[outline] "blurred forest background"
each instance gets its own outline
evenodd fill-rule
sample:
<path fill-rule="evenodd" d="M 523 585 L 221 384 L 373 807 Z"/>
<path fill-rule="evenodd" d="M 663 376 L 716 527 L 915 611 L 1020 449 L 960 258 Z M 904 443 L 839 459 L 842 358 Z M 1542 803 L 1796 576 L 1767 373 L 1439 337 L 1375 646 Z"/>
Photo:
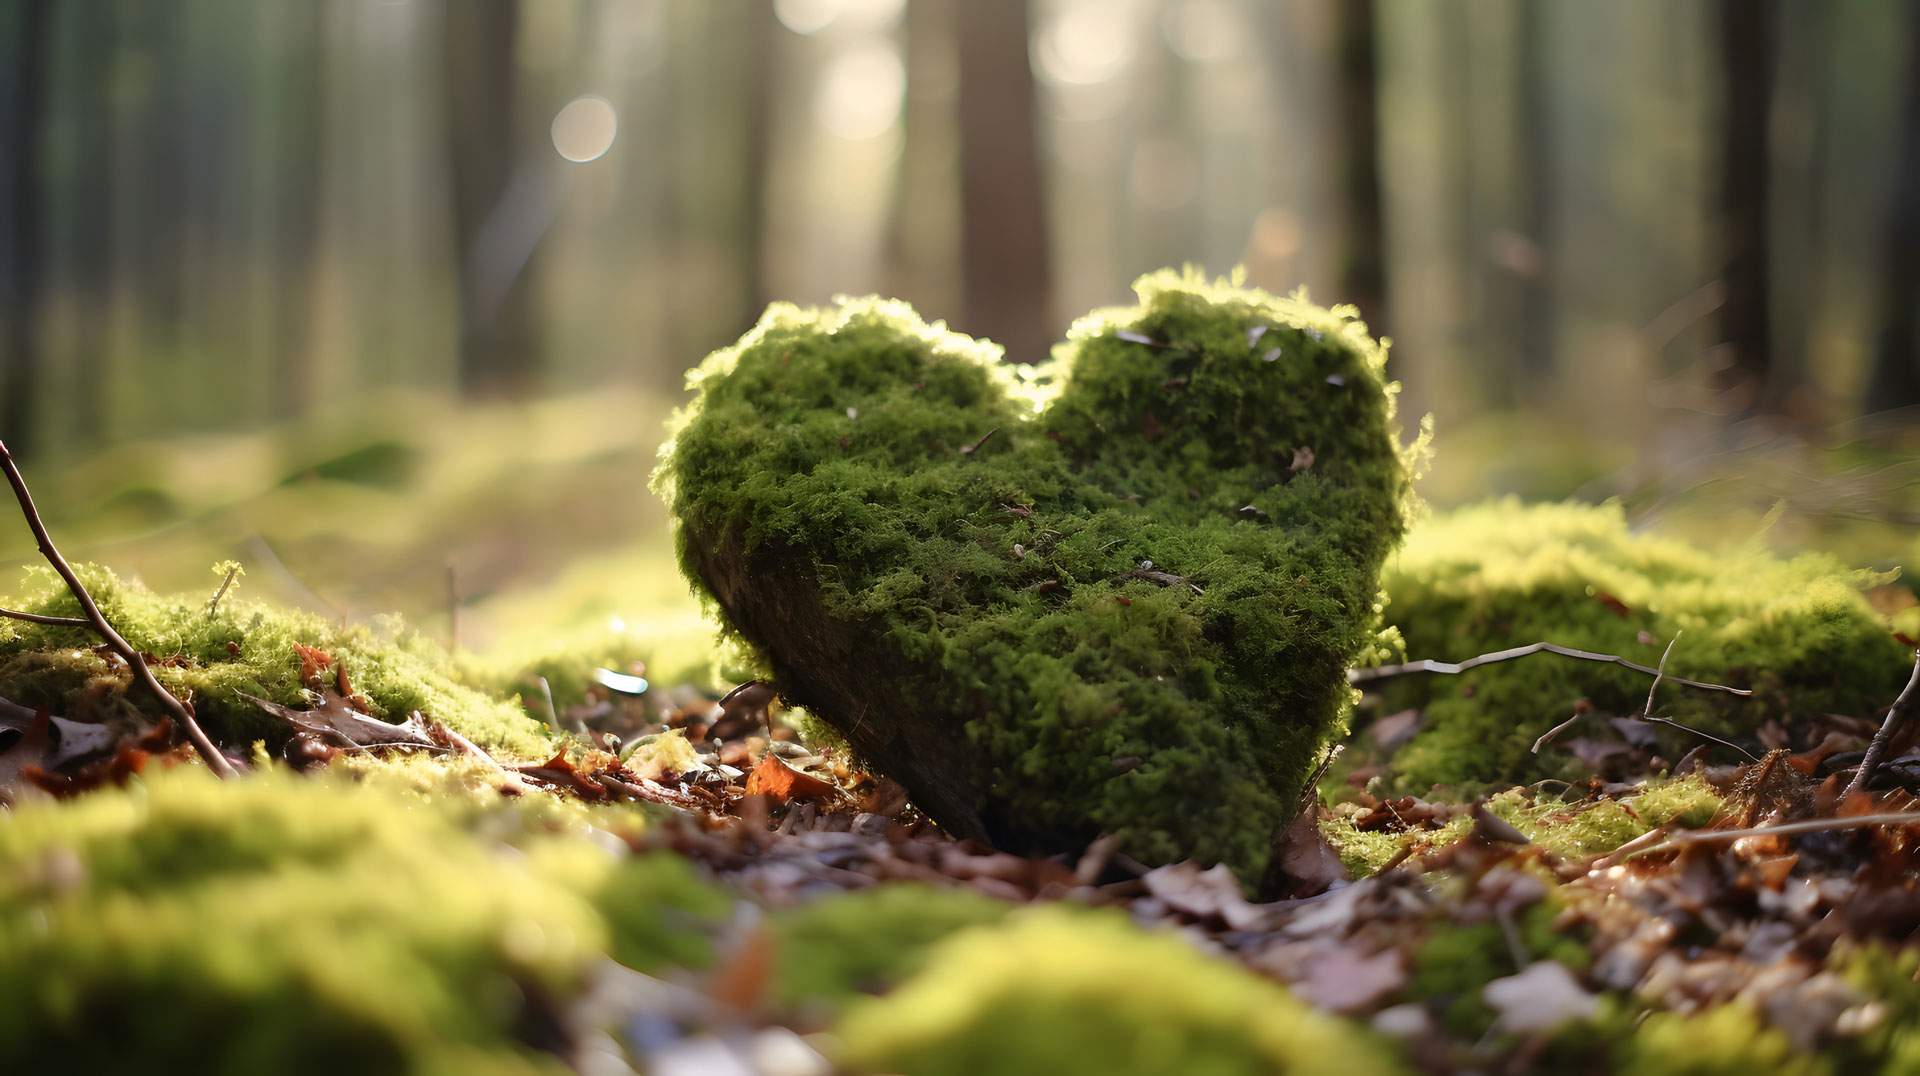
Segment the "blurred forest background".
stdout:
<path fill-rule="evenodd" d="M 1425 493 L 1440 505 L 1501 493 L 1626 498 L 1636 517 L 1711 534 L 1828 545 L 1860 565 L 1913 561 L 1920 491 L 1920 5 L 1899 0 L 181 0 L 0 0 L 0 437 L 38 469 L 53 520 L 79 536 L 77 550 L 167 583 L 198 583 L 210 556 L 239 555 L 277 596 L 354 617 L 386 607 L 487 640 L 545 627 L 525 586 L 577 592 L 574 612 L 685 599 L 657 553 L 665 526 L 643 480 L 684 369 L 746 329 L 766 301 L 882 291 L 1034 359 L 1086 308 L 1123 301 L 1137 273 L 1182 261 L 1359 308 L 1389 336 L 1409 418 L 1437 413 L 1439 457 Z M 26 561 L 25 536 L 6 536 L 0 558 Z"/>

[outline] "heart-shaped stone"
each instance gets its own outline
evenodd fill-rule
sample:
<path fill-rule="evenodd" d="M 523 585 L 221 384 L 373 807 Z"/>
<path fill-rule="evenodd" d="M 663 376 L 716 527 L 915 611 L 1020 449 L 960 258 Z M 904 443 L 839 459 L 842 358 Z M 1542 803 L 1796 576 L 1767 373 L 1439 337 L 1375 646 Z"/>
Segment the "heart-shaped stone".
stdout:
<path fill-rule="evenodd" d="M 676 517 L 682 566 L 788 697 L 835 727 L 870 765 L 902 782 L 919 806 L 949 831 L 1022 853 L 1071 851 L 1106 833 L 1141 861 L 1223 861 L 1257 884 L 1325 741 L 1341 729 L 1351 696 L 1343 670 L 1378 637 L 1378 568 L 1405 528 L 1412 452 L 1399 444 L 1383 349 L 1345 312 L 1168 270 L 1137 282 L 1139 305 L 1083 317 L 1044 366 L 1007 365 L 996 346 L 928 325 L 899 301 L 855 299 L 817 310 L 776 303 L 738 344 L 713 354 L 689 376 L 697 397 L 678 417 L 656 481 Z"/>

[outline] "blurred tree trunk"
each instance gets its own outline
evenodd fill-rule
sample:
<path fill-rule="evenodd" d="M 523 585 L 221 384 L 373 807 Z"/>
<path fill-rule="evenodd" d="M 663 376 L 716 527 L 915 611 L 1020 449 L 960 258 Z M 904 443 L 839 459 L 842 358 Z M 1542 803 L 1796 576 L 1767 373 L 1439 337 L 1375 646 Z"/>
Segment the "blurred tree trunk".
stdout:
<path fill-rule="evenodd" d="M 1813 354 L 1817 345 L 1816 328 L 1825 298 L 1827 275 L 1821 253 L 1829 225 L 1826 211 L 1832 141 L 1831 73 L 1834 61 L 1834 30 L 1837 12 L 1828 4 L 1799 2 L 1783 6 L 1775 109 L 1773 201 L 1795 209 L 1774 226 L 1770 243 L 1775 264 L 1794 267 L 1792 287 L 1781 289 L 1772 317 L 1772 336 L 1778 342 L 1763 407 L 1768 411 L 1824 425 L 1813 388 L 1818 372 Z"/>
<path fill-rule="evenodd" d="M 1555 202 L 1553 125 L 1550 110 L 1553 74 L 1548 51 L 1547 12 L 1538 0 L 1518 0 L 1517 51 L 1519 128 L 1516 183 L 1522 200 L 1518 220 L 1522 232 L 1504 250 L 1503 264 L 1521 282 L 1515 308 L 1510 315 L 1518 319 L 1520 368 L 1531 371 L 1535 383 L 1547 381 L 1556 363 L 1552 262 Z"/>
<path fill-rule="evenodd" d="M 1886 314 L 1879 336 L 1864 410 L 1873 411 L 1920 404 L 1920 12 L 1908 13 L 1910 39 L 1904 89 L 1903 118 L 1883 255 Z"/>
<path fill-rule="evenodd" d="M 959 303 L 951 285 L 958 244 L 953 225 L 957 215 L 951 162 L 954 138 L 953 50 L 956 10 L 951 0 L 922 0 L 908 5 L 905 14 L 906 89 L 902 112 L 902 145 L 893 181 L 882 242 L 883 274 L 889 293 L 911 302 L 927 317 L 953 318 Z"/>
<path fill-rule="evenodd" d="M 0 177 L 4 192 L 0 209 L 0 323 L 0 436 L 14 452 L 25 454 L 37 447 L 39 432 L 37 424 L 41 367 L 40 306 L 45 268 L 41 241 L 45 206 L 41 164 L 48 102 L 48 81 L 54 11 L 52 0 L 24 0 L 12 7 L 12 23 L 5 37 L 14 44 L 0 80 L 0 144 L 8 147 Z"/>
<path fill-rule="evenodd" d="M 324 3 L 303 3 L 291 8 L 296 26 L 281 43 L 289 61 L 282 77 L 287 81 L 286 106 L 272 136 L 277 140 L 273 196 L 276 200 L 272 333 L 278 355 L 278 412 L 285 418 L 308 412 L 319 391 L 313 356 L 313 329 L 325 170 L 327 82 L 325 64 L 328 6 Z"/>
<path fill-rule="evenodd" d="M 1029 58 L 1029 0 L 1004 0 L 968 7 L 957 23 L 958 92 L 961 174 L 961 259 L 965 309 L 963 331 L 991 339 L 1005 347 L 1009 359 L 1032 362 L 1046 358 L 1056 334 L 1051 323 L 1050 241 L 1039 157 L 1035 89 Z"/>
<path fill-rule="evenodd" d="M 1333 135 L 1337 144 L 1331 149 L 1338 173 L 1342 215 L 1343 246 L 1335 301 L 1357 305 L 1376 336 L 1386 331 L 1389 323 L 1386 293 L 1379 152 L 1378 91 L 1376 6 L 1373 0 L 1331 0 L 1332 36 L 1335 64 Z"/>
<path fill-rule="evenodd" d="M 119 152 L 115 136 L 120 123 L 111 89 L 113 71 L 119 61 L 123 31 L 117 26 L 113 6 L 105 0 L 69 5 L 63 43 L 55 47 L 64 75 L 60 92 L 69 96 L 72 113 L 73 159 L 58 181 L 65 207 L 60 216 L 66 227 L 61 243 L 68 255 L 74 315 L 67 326 L 71 347 L 64 358 L 73 363 L 71 402 L 74 440 L 91 444 L 107 434 L 107 393 L 101 387 L 110 375 L 108 359 L 112 345 L 110 326 L 115 287 L 114 196 Z"/>
<path fill-rule="evenodd" d="M 459 379 L 463 392 L 476 396 L 507 394 L 528 388 L 538 367 L 534 296 L 529 263 L 521 263 L 512 237 L 517 213 L 514 184 L 519 163 L 516 102 L 518 85 L 516 57 L 520 18 L 520 0 L 445 0 L 442 90 L 459 299 Z"/>
<path fill-rule="evenodd" d="M 1720 333 L 1729 357 L 1718 386 L 1745 396 L 1741 410 L 1752 414 L 1769 399 L 1772 347 L 1769 313 L 1769 260 L 1770 124 L 1778 44 L 1778 13 L 1776 0 L 1720 0 L 1717 13 L 1724 82 L 1720 195 L 1723 236 L 1725 301 L 1720 312 Z"/>
<path fill-rule="evenodd" d="M 766 262 L 768 176 L 772 163 L 774 94 L 777 83 L 777 41 L 781 28 L 770 4 L 753 4 L 747 27 L 747 55 L 743 175 L 742 179 L 741 278 L 742 330 L 754 323 L 773 297 L 768 292 Z"/>

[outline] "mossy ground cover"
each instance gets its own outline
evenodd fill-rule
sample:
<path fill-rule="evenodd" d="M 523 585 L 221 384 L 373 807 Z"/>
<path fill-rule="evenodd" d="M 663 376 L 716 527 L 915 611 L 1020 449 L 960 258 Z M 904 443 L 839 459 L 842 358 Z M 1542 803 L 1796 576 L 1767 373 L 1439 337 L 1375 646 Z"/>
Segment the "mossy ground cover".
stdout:
<path fill-rule="evenodd" d="M 1400 534 L 1408 507 L 1410 454 L 1398 441 L 1383 352 L 1349 316 L 1186 274 L 1162 273 L 1139 282 L 1139 305 L 1082 318 L 1046 367 L 1007 366 L 996 347 L 929 325 L 899 302 L 851 299 L 821 310 L 775 304 L 752 332 L 693 372 L 696 399 L 680 420 L 656 480 L 676 516 L 683 564 L 790 697 L 833 725 L 949 828 L 1020 850 L 1069 850 L 1107 832 L 1150 863 L 1192 856 L 1262 875 L 1277 826 L 1286 818 L 1322 743 L 1340 728 L 1350 698 L 1342 670 L 1375 642 L 1376 568 Z"/>
<path fill-rule="evenodd" d="M 347 755 L 303 777 L 260 755 L 241 781 L 153 762 L 143 776 L 63 802 L 24 795 L 0 822 L 0 1069 L 561 1072 L 617 1061 L 640 1071 L 677 1045 L 731 1043 L 786 1026 L 841 1071 L 1311 1071 L 1898 1072 L 1918 1065 L 1910 826 L 1856 839 L 1835 833 L 1664 853 L 1572 877 L 1567 870 L 1655 828 L 1727 825 L 1723 791 L 1694 778 L 1590 789 L 1506 788 L 1515 745 L 1567 715 L 1539 698 L 1579 697 L 1637 712 L 1645 678 L 1539 656 L 1509 689 L 1496 669 L 1395 687 L 1437 720 L 1465 713 L 1442 778 L 1486 785 L 1488 809 L 1531 843 L 1485 845 L 1458 799 L 1432 824 L 1362 829 L 1339 807 L 1322 827 L 1358 881 L 1312 899 L 1272 907 L 1157 894 L 1117 866 L 1083 883 L 1072 859 L 1020 860 L 953 844 L 895 819 L 884 833 L 809 829 L 797 807 L 762 816 L 717 807 L 697 840 L 658 809 L 512 785 L 486 764 L 432 757 Z M 42 498 L 96 550 L 179 597 L 88 569 L 101 604 L 234 749 L 285 731 L 241 696 L 305 705 L 295 643 L 337 656 L 371 709 L 396 719 L 418 710 L 484 743 L 505 761 L 545 759 L 557 743 L 512 695 L 543 675 L 563 710 L 582 697 L 592 668 L 638 665 L 661 686 L 713 675 L 712 635 L 660 547 L 613 548 L 596 527 L 664 526 L 664 513 L 630 488 L 650 448 L 581 432 L 652 423 L 581 404 L 550 408 L 530 443 L 510 445 L 516 417 L 499 413 L 462 434 L 272 435 L 77 465 Z M 1886 705 L 1904 667 L 1838 561 L 1719 554 L 1630 533 L 1615 510 L 1508 506 L 1433 520 L 1389 571 L 1390 610 L 1420 657 L 1451 657 L 1544 637 L 1656 661 L 1670 629 L 1686 628 L 1672 670 L 1764 689 L 1735 708 L 1663 687 L 1662 711 L 1738 734 L 1831 708 L 1858 716 Z M 1325 522 L 1286 498 L 1336 474 L 1324 444 L 1300 472 L 1288 445 L 1260 465 L 1289 474 L 1271 500 L 1230 505 L 1229 485 L 1256 480 L 1180 440 L 1180 421 L 1217 420 L 1238 389 L 1167 368 L 1185 334 L 1223 347 L 1229 335 L 1148 306 L 1087 325 L 1068 358 L 1112 367 L 1103 402 L 1057 413 L 1060 451 L 1146 434 L 1148 415 L 1180 451 L 1033 465 L 1092 485 L 1080 498 L 1120 512 L 1129 488 L 1164 497 L 1197 489 L 1184 535 L 1132 527 L 1149 545 L 1101 554 L 1122 526 L 1090 523 L 1080 546 L 1040 512 L 941 516 L 960 537 L 923 555 L 968 554 L 952 579 L 840 576 L 830 597 L 850 609 L 912 608 L 934 627 L 951 595 L 1041 566 L 1071 586 L 1014 600 L 1093 615 L 1101 648 L 1185 660 L 1183 617 L 1247 612 L 1231 578 L 1184 563 L 1218 535 L 1207 511 L 1250 506 L 1302 527 Z M 0 622 L 0 696 L 138 731 L 155 713 L 81 633 Z M 450 655 L 441 644 L 445 549 L 494 508 L 568 532 L 566 552 L 471 561 L 463 610 L 489 652 Z M 298 589 L 262 565 L 210 616 L 206 567 L 260 530 L 321 593 L 377 561 L 348 625 L 252 600 Z M 1508 984 L 1544 962 L 1597 1002 L 1545 1030 L 1516 1031 Z M 878 388 L 858 412 L 815 415 L 864 453 L 917 417 Z M 939 443 L 976 449 L 929 488 L 967 491 L 967 464 L 1046 453 L 956 420 Z M 0 602 L 71 615 L 61 589 L 35 576 Z M 1058 710 L 1076 737 L 1102 725 L 1094 698 L 1073 697 Z M 1009 660 L 981 683 L 1053 684 L 1039 664 Z M 364 615 L 393 594 L 431 638 Z M 1204 596 L 1131 575 L 1137 557 L 1203 586 Z M 956 662 L 974 637 L 928 629 L 917 641 Z M 603 992 L 617 969 L 680 999 Z M 258 496 L 234 501 L 210 476 L 257 478 Z M 809 447 L 774 423 L 759 431 L 777 453 Z M 1179 683 L 1192 699 L 1241 700 L 1228 686 Z M 1010 485 L 988 491 L 1023 509 L 1044 501 Z M 1326 991 L 1327 983 L 1371 982 L 1365 1002 Z M 804 859 L 806 886 L 769 884 Z M 1886 664 L 1893 683 L 1845 694 Z M 1163 689 L 1141 682 L 1120 695 L 1155 702 Z M 1285 635 L 1249 613 L 1251 639 Z M 1044 376 L 1014 383 L 1044 395 L 1060 388 Z M 771 543 L 792 521 L 761 513 Z M 1321 597 L 1360 592 L 1352 573 Z M 1289 346 L 1343 344 L 1278 335 Z"/>
<path fill-rule="evenodd" d="M 175 695 L 191 702 L 200 721 L 216 739 L 243 746 L 257 738 L 280 743 L 291 734 L 286 723 L 262 711 L 253 698 L 303 709 L 312 701 L 299 647 L 325 652 L 352 687 L 365 701 L 368 714 L 397 723 L 416 713 L 447 726 L 490 749 L 510 755 L 533 757 L 546 750 L 546 730 L 518 706 L 461 684 L 448 674 L 446 656 L 432 643 L 390 627 L 384 634 L 369 626 L 342 628 L 317 616 L 272 608 L 230 594 L 209 611 L 207 596 L 163 598 L 102 568 L 85 568 L 82 577 L 103 614 L 133 646 L 152 657 L 156 677 Z M 118 660 L 95 650 L 98 640 L 87 630 L 0 619 L 0 698 L 78 721 L 141 723 L 162 715 L 158 702 L 133 686 L 131 674 Z M 47 571 L 38 571 L 20 595 L 6 600 L 8 606 L 48 616 L 75 617 L 80 607 L 63 583 Z"/>
<path fill-rule="evenodd" d="M 1412 657 L 1452 660 L 1541 641 L 1617 655 L 1654 667 L 1671 641 L 1670 673 L 1753 690 L 1749 700 L 1667 686 L 1656 701 L 1656 714 L 1723 735 L 1750 737 L 1766 721 L 1794 722 L 1830 713 L 1869 719 L 1898 692 L 1913 658 L 1861 593 L 1874 580 L 1817 553 L 1784 560 L 1753 547 L 1715 551 L 1630 531 L 1619 505 L 1527 505 L 1506 501 L 1437 515 L 1419 526 L 1385 571 L 1390 614 Z M 1425 715 L 1419 731 L 1389 763 L 1401 788 L 1421 792 L 1437 782 L 1467 789 L 1552 777 L 1584 777 L 1579 763 L 1562 747 L 1531 751 L 1538 736 L 1569 718 L 1583 699 L 1595 710 L 1587 731 L 1600 729 L 1608 716 L 1640 714 L 1649 690 L 1646 676 L 1616 667 L 1540 656 L 1483 667 L 1461 677 L 1408 677 L 1386 688 L 1387 708 L 1418 707 Z M 1699 743 L 1669 729 L 1654 730 L 1670 761 Z"/>

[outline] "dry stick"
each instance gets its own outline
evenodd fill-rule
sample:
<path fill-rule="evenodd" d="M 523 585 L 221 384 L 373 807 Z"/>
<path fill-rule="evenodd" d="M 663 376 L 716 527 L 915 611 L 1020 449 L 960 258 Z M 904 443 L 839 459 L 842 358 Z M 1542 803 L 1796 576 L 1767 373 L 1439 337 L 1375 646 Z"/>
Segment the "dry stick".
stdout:
<path fill-rule="evenodd" d="M 1666 675 L 1665 671 L 1671 652 L 1681 633 L 1677 631 L 1665 649 L 1649 692 L 1640 720 L 1646 723 L 1660 724 L 1733 749 L 1753 761 L 1760 761 L 1744 748 L 1732 742 L 1685 725 L 1670 718 L 1653 716 L 1652 709 L 1658 688 L 1662 680 Z"/>
<path fill-rule="evenodd" d="M 75 572 L 55 546 L 35 505 L 22 475 L 4 443 L 0 440 L 0 462 L 42 555 L 66 583 L 85 615 L 85 625 L 101 637 L 127 664 L 141 685 L 152 694 L 180 725 L 210 769 L 223 778 L 234 776 L 233 768 L 200 727 L 191 710 L 157 680 L 140 652 L 130 644 L 108 622 Z"/>
<path fill-rule="evenodd" d="M 1427 659 L 1396 665 L 1347 670 L 1347 682 L 1354 685 L 1416 673 L 1457 675 L 1483 665 L 1506 661 L 1541 653 L 1548 653 L 1570 658 L 1618 665 L 1651 676 L 1659 676 L 1659 670 L 1632 661 L 1621 656 L 1581 650 L 1546 642 L 1532 644 L 1477 656 L 1457 663 L 1450 663 Z M 1742 697 L 1751 697 L 1752 691 L 1718 684 L 1670 676 L 1665 678 L 1671 682 L 1698 689 L 1720 692 Z"/>
<path fill-rule="evenodd" d="M 1768 826 L 1723 830 L 1697 830 L 1673 834 L 1663 841 L 1635 851 L 1624 858 L 1631 858 L 1696 844 L 1725 843 L 1756 836 L 1781 836 L 1817 832 L 1849 830 L 1891 825 L 1920 824 L 1920 811 L 1907 811 L 1810 820 Z"/>
<path fill-rule="evenodd" d="M 63 627 L 92 628 L 90 622 L 82 618 L 58 617 L 0 608 L 0 618 L 12 619 L 41 625 Z"/>
<path fill-rule="evenodd" d="M 1909 719 L 1920 695 L 1920 648 L 1915 651 L 1915 666 L 1909 681 L 1897 697 L 1880 728 L 1873 737 L 1858 769 L 1846 789 L 1845 797 L 1866 790 L 1873 774 L 1880 765 L 1894 735 Z"/>

